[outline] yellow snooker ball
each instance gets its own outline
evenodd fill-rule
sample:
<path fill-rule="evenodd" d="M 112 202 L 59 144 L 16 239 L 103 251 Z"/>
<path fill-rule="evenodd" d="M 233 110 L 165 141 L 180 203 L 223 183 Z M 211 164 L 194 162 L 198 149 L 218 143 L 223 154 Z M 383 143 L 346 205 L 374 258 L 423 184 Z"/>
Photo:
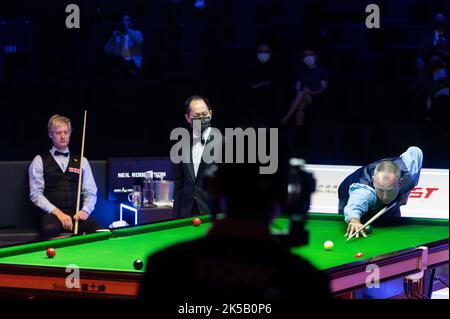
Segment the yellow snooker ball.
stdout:
<path fill-rule="evenodd" d="M 325 250 L 327 250 L 327 251 L 332 249 L 334 245 L 335 244 L 331 241 L 327 241 L 323 243 L 325 244 L 323 245 Z"/>

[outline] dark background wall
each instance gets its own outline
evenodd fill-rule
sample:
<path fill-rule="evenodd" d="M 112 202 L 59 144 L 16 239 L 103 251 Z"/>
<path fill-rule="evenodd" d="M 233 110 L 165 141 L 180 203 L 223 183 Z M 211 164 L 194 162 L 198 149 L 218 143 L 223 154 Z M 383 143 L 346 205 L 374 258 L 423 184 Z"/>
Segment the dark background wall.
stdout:
<path fill-rule="evenodd" d="M 166 156 L 170 150 L 169 135 L 172 128 L 183 124 L 183 102 L 190 94 L 199 93 L 208 96 L 213 104 L 215 125 L 219 127 L 233 127 L 247 106 L 244 82 L 255 53 L 255 45 L 261 38 L 271 43 L 282 76 L 280 97 L 273 109 L 274 117 L 286 111 L 294 94 L 293 83 L 300 61 L 301 49 L 311 44 L 319 49 L 321 64 L 328 68 L 330 77 L 327 103 L 318 121 L 308 136 L 310 146 L 303 154 L 309 163 L 351 164 L 360 165 L 372 160 L 399 154 L 414 143 L 425 150 L 425 167 L 448 167 L 447 136 L 438 135 L 424 118 L 425 107 L 416 97 L 412 88 L 415 74 L 415 60 L 420 33 L 431 29 L 431 22 L 436 11 L 448 12 L 448 1 L 432 0 L 324 1 L 274 0 L 207 0 L 204 10 L 195 9 L 193 0 L 120 1 L 88 0 L 65 1 L 23 0 L 19 1 L 2 1 L 0 5 L 0 119 L 0 160 L 31 160 L 35 154 L 51 146 L 46 133 L 46 122 L 51 115 L 58 113 L 71 117 L 75 128 L 71 149 L 79 150 L 84 108 L 89 111 L 85 154 L 89 159 L 98 160 L 123 156 Z M 129 12 L 144 35 L 144 72 L 138 80 L 116 80 L 108 75 L 103 47 L 123 12 Z M 365 8 L 368 3 L 377 3 L 381 7 L 382 22 L 380 30 L 368 30 L 363 25 L 366 16 Z M 65 29 L 65 6 L 70 3 L 79 4 L 81 11 L 81 30 Z M 6 53 L 2 47 L 12 42 L 18 48 L 15 54 Z"/>

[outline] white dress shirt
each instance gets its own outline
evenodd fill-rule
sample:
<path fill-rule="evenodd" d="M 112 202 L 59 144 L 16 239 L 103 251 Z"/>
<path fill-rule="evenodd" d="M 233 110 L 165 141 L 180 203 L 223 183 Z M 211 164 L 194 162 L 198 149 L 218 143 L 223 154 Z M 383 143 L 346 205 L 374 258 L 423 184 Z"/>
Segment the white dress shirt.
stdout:
<path fill-rule="evenodd" d="M 195 177 L 197 177 L 198 170 L 200 165 L 205 145 L 201 142 L 201 140 L 194 130 L 193 133 L 193 140 L 192 155 Z M 211 130 L 211 128 L 206 128 L 202 135 L 204 141 L 207 141 L 209 137 Z"/>
<path fill-rule="evenodd" d="M 57 207 L 49 201 L 44 195 L 45 184 L 44 177 L 44 171 L 42 157 L 38 154 L 33 160 L 29 167 L 28 173 L 29 173 L 30 198 L 33 203 L 42 210 L 47 213 L 50 213 Z M 85 211 L 89 214 L 94 210 L 97 199 L 97 189 L 90 165 L 86 158 L 83 157 L 83 165 L 82 170 L 83 176 L 81 189 L 81 193 L 83 197 L 83 201 L 81 210 Z M 53 146 L 50 153 L 63 172 L 65 172 L 69 163 L 69 156 L 55 156 L 54 154 L 57 149 Z M 62 153 L 70 153 L 67 147 Z"/>

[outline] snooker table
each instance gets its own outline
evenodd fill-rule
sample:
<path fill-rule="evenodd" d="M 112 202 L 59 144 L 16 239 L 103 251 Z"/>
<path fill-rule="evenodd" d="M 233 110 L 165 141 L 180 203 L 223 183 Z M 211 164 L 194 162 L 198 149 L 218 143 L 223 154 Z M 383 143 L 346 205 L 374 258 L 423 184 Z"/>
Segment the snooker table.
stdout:
<path fill-rule="evenodd" d="M 201 216 L 202 224 L 198 227 L 192 226 L 192 218 L 168 221 L 66 238 L 7 247 L 0 249 L 0 295 L 31 298 L 44 297 L 134 298 L 137 294 L 140 281 L 147 265 L 141 270 L 134 270 L 133 261 L 139 259 L 145 262 L 148 255 L 171 245 L 191 239 L 195 239 L 205 235 L 210 227 L 209 216 Z M 309 243 L 303 247 L 291 249 L 293 253 L 302 256 L 329 276 L 331 289 L 335 296 L 344 296 L 361 287 L 365 287 L 366 267 L 370 264 L 376 264 L 380 269 L 380 281 L 406 276 L 426 268 L 431 268 L 447 263 L 449 255 L 448 246 L 448 220 L 438 220 L 407 218 L 388 226 L 377 225 L 369 238 L 356 238 L 348 242 L 344 236 L 346 226 L 342 216 L 331 214 L 320 214 L 310 213 L 307 228 L 309 232 Z M 76 264 L 80 270 L 80 287 L 70 288 L 66 287 L 66 266 Z M 273 233 L 282 233 L 286 231 L 289 219 L 279 218 L 274 221 L 272 228 Z M 332 240 L 335 247 L 330 251 L 326 251 L 322 244 L 327 240 Z M 53 259 L 46 256 L 46 250 L 49 246 L 56 249 L 56 255 Z M 355 258 L 356 252 L 364 252 L 363 258 Z"/>

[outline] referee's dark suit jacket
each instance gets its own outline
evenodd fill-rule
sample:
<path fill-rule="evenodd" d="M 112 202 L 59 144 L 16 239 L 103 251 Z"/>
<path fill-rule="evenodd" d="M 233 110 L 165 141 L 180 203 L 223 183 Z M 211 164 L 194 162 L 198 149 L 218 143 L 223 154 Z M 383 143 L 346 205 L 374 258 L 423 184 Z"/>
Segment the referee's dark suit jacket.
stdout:
<path fill-rule="evenodd" d="M 184 218 L 200 214 L 209 214 L 211 211 L 208 194 L 204 188 L 204 178 L 205 172 L 210 165 L 214 163 L 205 163 L 202 156 L 201 162 L 198 171 L 197 176 L 195 176 L 192 154 L 192 144 L 189 159 L 180 163 L 175 165 L 174 176 L 174 182 L 175 186 L 174 191 L 174 213 L 177 218 Z M 224 144 L 224 139 L 222 136 L 214 138 L 217 135 L 210 134 L 208 139 L 205 143 L 205 151 L 210 147 L 219 147 L 221 151 Z M 221 159 L 222 151 L 218 154 L 213 152 L 211 153 Z"/>

